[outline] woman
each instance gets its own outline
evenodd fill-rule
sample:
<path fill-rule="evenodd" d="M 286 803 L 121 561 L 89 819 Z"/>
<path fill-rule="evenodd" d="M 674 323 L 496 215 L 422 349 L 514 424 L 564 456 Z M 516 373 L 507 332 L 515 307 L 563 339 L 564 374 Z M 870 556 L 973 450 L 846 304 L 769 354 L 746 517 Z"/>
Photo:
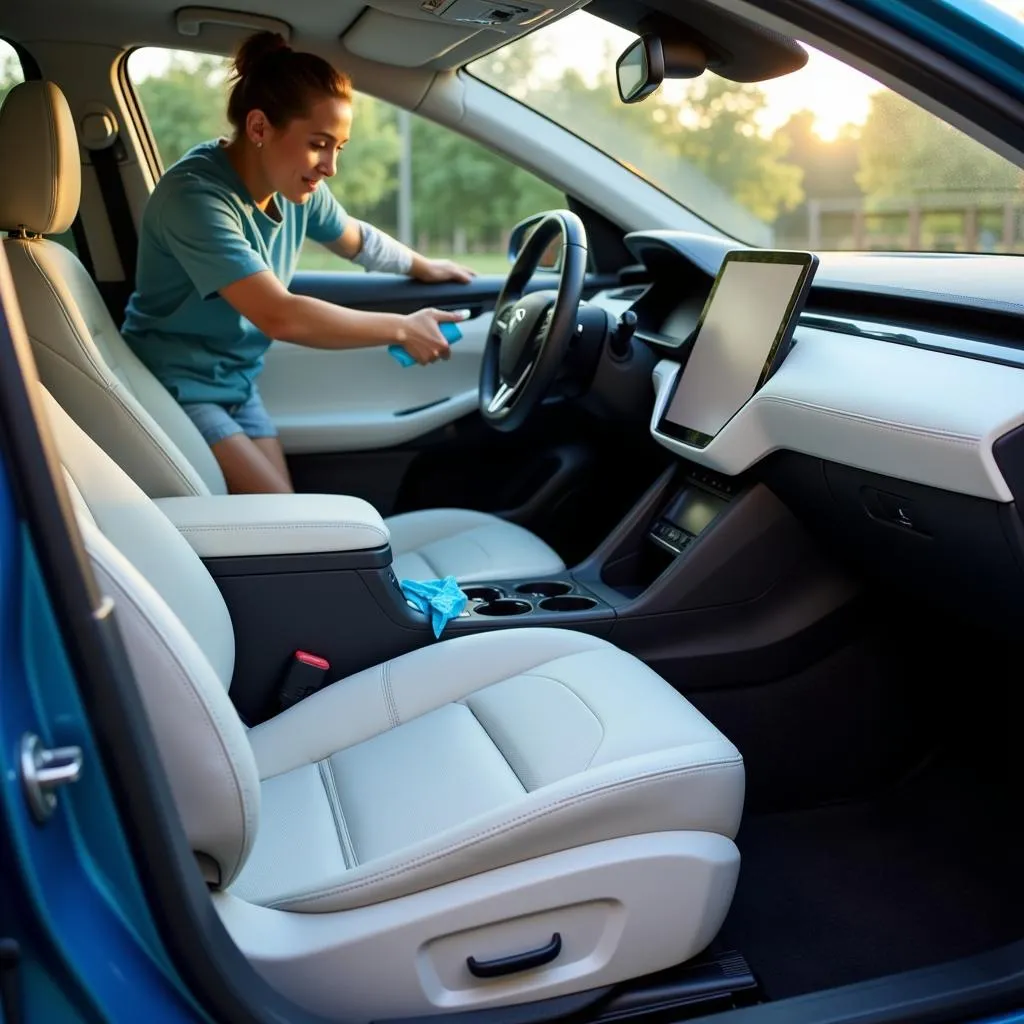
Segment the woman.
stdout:
<path fill-rule="evenodd" d="M 326 186 L 353 126 L 351 81 L 318 56 L 292 50 L 279 35 L 266 32 L 249 37 L 236 56 L 227 113 L 235 132 L 231 141 L 215 140 L 197 145 L 163 175 L 147 205 L 141 229 L 136 289 L 128 305 L 123 333 L 128 344 L 181 404 L 210 445 L 232 493 L 291 492 L 292 486 L 277 432 L 262 404 L 256 382 L 271 338 L 325 350 L 400 344 L 421 365 L 449 356 L 449 347 L 437 324 L 458 319 L 456 314 L 428 308 L 409 315 L 359 312 L 287 291 L 305 237 L 371 270 L 404 273 L 424 282 L 469 282 L 473 272 L 452 262 L 426 259 L 370 225 L 348 216 Z"/>

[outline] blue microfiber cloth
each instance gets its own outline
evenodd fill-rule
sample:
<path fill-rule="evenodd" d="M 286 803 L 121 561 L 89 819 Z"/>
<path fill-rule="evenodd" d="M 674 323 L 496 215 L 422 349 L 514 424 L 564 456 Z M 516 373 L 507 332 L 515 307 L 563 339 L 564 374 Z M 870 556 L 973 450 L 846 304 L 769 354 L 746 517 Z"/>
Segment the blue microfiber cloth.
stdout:
<path fill-rule="evenodd" d="M 453 575 L 443 578 L 424 581 L 401 580 L 400 584 L 403 594 L 421 611 L 430 616 L 435 638 L 439 638 L 447 622 L 458 617 L 467 606 L 467 595 L 461 591 Z"/>

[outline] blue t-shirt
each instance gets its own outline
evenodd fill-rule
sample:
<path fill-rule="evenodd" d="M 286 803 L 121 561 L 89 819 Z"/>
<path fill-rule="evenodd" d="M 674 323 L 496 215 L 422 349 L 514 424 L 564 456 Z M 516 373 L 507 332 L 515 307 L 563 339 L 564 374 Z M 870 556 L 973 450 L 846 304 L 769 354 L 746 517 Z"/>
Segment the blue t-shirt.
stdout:
<path fill-rule="evenodd" d="M 305 237 L 328 244 L 340 238 L 348 216 L 323 182 L 303 205 L 275 195 L 270 208 L 279 211 L 280 221 L 258 208 L 219 142 L 212 140 L 192 148 L 159 179 L 143 214 L 138 256 L 136 289 L 128 304 L 123 331 L 125 341 L 180 403 L 213 402 L 229 406 L 248 399 L 271 340 L 218 295 L 220 289 L 256 273 L 270 270 L 288 287 Z"/>

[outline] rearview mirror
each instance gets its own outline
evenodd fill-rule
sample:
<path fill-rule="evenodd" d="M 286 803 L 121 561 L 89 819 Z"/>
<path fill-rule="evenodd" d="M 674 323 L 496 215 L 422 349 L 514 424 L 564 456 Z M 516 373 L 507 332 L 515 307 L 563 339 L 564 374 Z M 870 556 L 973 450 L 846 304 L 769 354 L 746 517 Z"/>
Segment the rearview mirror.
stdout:
<path fill-rule="evenodd" d="M 708 56 L 702 47 L 688 39 L 666 38 L 654 33 L 646 33 L 634 41 L 621 55 L 616 63 L 616 77 L 620 99 L 625 103 L 639 102 L 658 88 L 665 78 L 697 78 L 707 70 Z"/>
<path fill-rule="evenodd" d="M 616 63 L 616 76 L 619 95 L 622 102 L 627 104 L 638 102 L 656 90 L 664 79 L 664 57 L 660 38 L 651 34 L 640 37 L 623 52 Z"/>

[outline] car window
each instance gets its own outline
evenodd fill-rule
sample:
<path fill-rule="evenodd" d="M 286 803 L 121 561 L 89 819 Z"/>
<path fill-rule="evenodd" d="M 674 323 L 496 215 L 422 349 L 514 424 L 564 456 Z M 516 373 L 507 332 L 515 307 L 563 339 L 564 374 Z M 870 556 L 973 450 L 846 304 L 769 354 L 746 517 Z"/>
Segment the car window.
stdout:
<path fill-rule="evenodd" d="M 508 230 L 519 220 L 535 212 L 565 205 L 565 198 L 558 190 L 465 137 L 365 94 L 356 94 L 353 133 L 340 158 L 338 172 L 329 187 L 351 215 L 364 219 L 404 240 L 428 256 L 455 258 L 482 273 L 506 273 Z M 129 55 L 128 73 L 145 113 L 165 168 L 197 142 L 230 134 L 224 113 L 226 103 L 228 59 L 157 48 L 141 48 Z M 299 269 L 352 269 L 318 244 L 307 241 L 299 263 Z M 403 170 L 409 174 L 403 187 Z"/>
<path fill-rule="evenodd" d="M 619 100 L 615 83 L 615 59 L 636 36 L 581 10 L 502 47 L 468 65 L 469 72 L 572 131 L 633 170 L 725 233 L 753 245 L 818 249 L 1024 252 L 1022 170 L 921 108 L 832 57 L 807 47 L 809 60 L 803 69 L 757 85 L 731 82 L 708 71 L 696 79 L 667 81 L 644 101 L 626 106 Z M 1003 0 L 1002 7 L 1024 8 L 1019 0 Z"/>
<path fill-rule="evenodd" d="M 24 80 L 24 74 L 19 57 L 11 44 L 0 38 L 0 104 L 11 88 Z"/>

